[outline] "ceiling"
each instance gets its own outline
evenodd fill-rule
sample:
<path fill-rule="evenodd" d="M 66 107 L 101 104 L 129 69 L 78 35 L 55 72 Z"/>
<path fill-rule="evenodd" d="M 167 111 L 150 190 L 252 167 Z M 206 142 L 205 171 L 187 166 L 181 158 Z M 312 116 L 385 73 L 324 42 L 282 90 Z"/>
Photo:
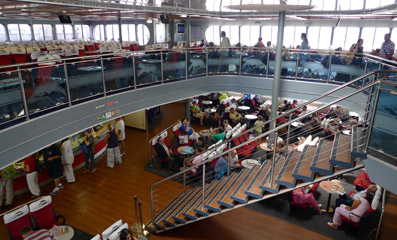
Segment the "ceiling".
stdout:
<path fill-rule="evenodd" d="M 170 6 L 164 6 L 160 7 L 152 6 L 125 5 L 112 3 L 105 3 L 87 4 L 83 1 L 71 0 L 30 0 L 26 1 L 0 1 L 0 17 L 14 19 L 58 19 L 58 15 L 70 15 L 73 21 L 106 21 L 117 20 L 118 18 L 127 19 L 136 19 L 159 18 L 161 14 L 168 13 L 169 19 L 184 19 L 186 15 L 190 15 L 192 20 L 254 20 L 277 19 L 278 12 L 275 10 L 270 10 L 263 12 L 249 11 L 251 12 L 211 12 L 200 9 L 192 9 Z M 337 12 L 333 11 L 324 12 L 318 11 L 309 11 L 287 12 L 287 16 L 289 14 L 293 15 L 293 19 L 303 20 L 310 19 L 334 19 L 338 18 L 347 19 L 376 19 L 391 20 L 397 17 L 397 3 L 393 6 L 376 11 L 361 10 L 359 11 L 341 11 Z"/>

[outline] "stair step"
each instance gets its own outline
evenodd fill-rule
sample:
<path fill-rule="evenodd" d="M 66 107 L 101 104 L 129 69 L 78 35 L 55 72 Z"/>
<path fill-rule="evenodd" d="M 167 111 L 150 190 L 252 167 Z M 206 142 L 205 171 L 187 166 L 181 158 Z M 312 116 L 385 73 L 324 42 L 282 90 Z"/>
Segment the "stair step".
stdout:
<path fill-rule="evenodd" d="M 245 177 L 240 183 L 233 193 L 233 194 L 229 197 L 235 201 L 245 204 L 249 203 L 247 202 L 249 196 L 246 193 L 245 195 L 245 190 L 255 177 L 261 168 L 261 166 L 255 165 L 253 166 L 249 172 Z"/>
<path fill-rule="evenodd" d="M 187 204 L 188 204 L 190 200 L 200 189 L 201 188 L 197 187 L 182 199 L 184 200 L 180 202 L 179 203 L 179 204 L 172 209 L 163 219 L 163 222 L 168 226 L 175 227 L 176 225 L 176 223 L 173 217 L 175 213 L 176 212 L 182 208 Z"/>
<path fill-rule="evenodd" d="M 181 223 L 185 224 L 186 222 L 184 213 L 190 209 L 194 204 L 196 202 L 202 199 L 202 186 L 193 197 L 192 195 L 192 197 L 186 205 L 176 212 L 175 213 L 173 217 L 174 220 L 180 223 Z M 211 182 L 213 183 L 207 184 L 205 186 L 205 191 L 212 186 L 215 182 Z M 194 218 L 193 220 L 195 220 Z"/>
<path fill-rule="evenodd" d="M 324 139 L 320 139 L 320 140 L 315 156 L 314 156 L 312 164 L 310 168 L 313 172 L 318 173 L 322 175 L 329 175 L 333 174 L 333 167 L 330 163 L 330 160 L 333 142 L 329 140 Z"/>
<path fill-rule="evenodd" d="M 162 221 L 163 217 L 167 215 L 171 210 L 181 202 L 186 195 L 191 193 L 192 191 L 193 190 L 189 190 L 181 193 L 169 204 L 158 214 L 154 217 L 152 224 L 157 228 L 163 230 L 165 230 L 166 227 L 164 222 Z"/>
<path fill-rule="evenodd" d="M 223 206 L 225 207 L 232 208 L 234 207 L 234 203 L 233 205 L 234 200 L 232 199 L 231 198 L 231 194 L 232 195 L 234 191 L 238 186 L 245 178 L 248 174 L 252 168 L 250 170 L 248 169 L 244 169 L 241 171 L 240 172 L 237 177 L 233 182 L 227 189 L 228 190 L 224 191 L 220 198 L 219 198 L 217 202 Z"/>
<path fill-rule="evenodd" d="M 258 172 L 253 179 L 244 192 L 247 195 L 255 198 L 260 199 L 264 196 L 263 195 L 264 190 L 259 187 L 260 183 L 261 183 L 268 173 L 271 167 L 271 161 L 265 161 L 261 166 Z M 278 158 L 282 157 L 280 156 L 276 157 Z"/>
<path fill-rule="evenodd" d="M 275 181 L 277 184 L 285 186 L 288 188 L 294 188 L 296 185 L 297 180 L 292 176 L 295 166 L 300 158 L 301 154 L 300 152 L 294 150 L 290 152 L 289 156 L 285 162 L 284 163 Z M 303 151 L 308 150 L 305 147 Z"/>
<path fill-rule="evenodd" d="M 184 211 L 183 215 L 187 218 L 191 219 L 192 220 L 197 220 L 197 214 L 198 214 L 194 209 L 198 207 L 202 206 L 202 196 L 201 196 L 194 201 L 189 208 Z M 205 197 L 207 198 L 217 187 L 221 182 L 220 180 L 214 180 L 205 190 Z M 208 213 L 204 214 L 200 214 L 208 217 Z"/>
<path fill-rule="evenodd" d="M 355 157 L 363 159 L 367 158 L 367 154 L 366 154 L 362 152 L 362 148 L 360 148 L 361 140 L 361 136 L 363 133 L 363 132 L 360 127 L 354 126 L 353 125 L 352 132 L 352 151 L 351 155 L 353 159 L 353 161 Z"/>
<path fill-rule="evenodd" d="M 153 224 L 151 220 L 150 222 L 145 225 L 145 230 L 146 228 L 149 232 L 156 233 L 157 233 L 157 229 Z M 164 230 L 163 228 L 162 230 Z"/>
<path fill-rule="evenodd" d="M 221 210 L 221 206 L 218 202 L 219 197 L 222 196 L 225 191 L 233 184 L 235 180 L 240 174 L 236 174 L 229 176 L 227 180 L 221 189 L 215 194 L 213 196 L 210 200 L 205 206 L 210 210 L 216 212 L 220 212 Z"/>
<path fill-rule="evenodd" d="M 313 158 L 314 157 L 317 150 L 317 147 L 311 146 L 306 146 L 300 157 L 300 158 L 296 165 L 292 176 L 297 179 L 302 180 L 308 182 L 314 181 L 314 173 L 310 168 Z"/>
<path fill-rule="evenodd" d="M 271 181 L 271 169 L 268 173 L 265 178 L 261 183 L 259 187 L 262 189 L 271 193 L 277 193 L 279 190 L 280 185 L 275 182 L 277 174 L 279 173 L 283 165 L 286 160 L 285 157 L 281 156 L 280 158 L 276 158 L 275 160 L 274 174 L 272 185 L 273 186 L 270 185 Z"/>
<path fill-rule="evenodd" d="M 354 161 L 352 161 L 351 152 L 351 140 L 352 136 L 343 134 L 340 132 L 338 132 L 335 137 L 333 150 L 330 162 L 334 165 L 338 165 L 345 168 L 349 168 L 354 167 Z"/>
<path fill-rule="evenodd" d="M 206 196 L 204 205 L 208 204 L 208 203 L 213 197 L 215 195 L 220 191 L 221 191 L 229 178 L 235 175 L 235 173 L 233 173 L 228 177 L 224 177 L 219 180 L 216 181 L 218 181 L 217 186 L 215 186 L 207 196 Z M 208 213 L 209 209 L 205 208 L 203 210 L 202 205 L 202 201 L 198 201 L 200 202 L 193 208 L 194 212 L 203 216 L 208 216 Z"/>

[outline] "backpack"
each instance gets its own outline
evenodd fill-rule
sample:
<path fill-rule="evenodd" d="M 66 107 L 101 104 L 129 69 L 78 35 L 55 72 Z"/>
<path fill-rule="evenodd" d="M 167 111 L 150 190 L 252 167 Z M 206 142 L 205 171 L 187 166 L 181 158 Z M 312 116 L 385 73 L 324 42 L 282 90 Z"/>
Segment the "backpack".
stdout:
<path fill-rule="evenodd" d="M 46 165 L 44 160 L 42 161 L 41 161 L 37 159 L 36 160 L 36 171 L 39 173 L 43 173 L 44 171 L 45 168 L 46 170 Z"/>

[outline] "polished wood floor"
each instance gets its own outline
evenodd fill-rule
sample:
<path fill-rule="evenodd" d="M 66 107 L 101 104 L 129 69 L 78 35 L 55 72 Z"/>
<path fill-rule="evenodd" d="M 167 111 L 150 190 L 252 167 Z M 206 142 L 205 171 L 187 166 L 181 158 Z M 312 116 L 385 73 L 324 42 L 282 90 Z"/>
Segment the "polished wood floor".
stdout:
<path fill-rule="evenodd" d="M 162 107 L 162 111 L 166 112 L 166 116 L 158 127 L 148 132 L 127 128 L 126 155 L 123 159 L 123 164 L 112 169 L 106 168 L 106 158 L 105 153 L 101 156 L 97 165 L 99 171 L 92 173 L 82 174 L 83 169 L 76 172 L 76 182 L 72 184 L 65 184 L 65 188 L 53 197 L 55 210 L 60 214 L 66 217 L 66 223 L 90 234 L 94 235 L 103 231 L 119 218 L 131 225 L 136 222 L 132 196 L 137 195 L 142 202 L 144 222 L 148 222 L 150 218 L 150 185 L 164 178 L 143 170 L 144 165 L 149 161 L 149 149 L 148 140 L 155 134 L 160 132 L 178 119 L 182 118 L 184 114 L 184 103 L 174 103 Z M 246 239 L 328 239 L 327 237 L 281 220 L 246 208 L 240 208 L 157 235 L 151 235 L 150 239 L 226 239 L 231 240 Z M 394 194 L 392 204 L 386 210 L 390 209 L 391 213 L 386 215 L 383 227 L 387 233 L 383 239 L 394 239 L 396 231 L 396 199 Z M 15 197 L 14 206 L 30 201 L 30 194 L 26 193 Z M 0 232 L 0 239 L 8 239 L 9 237 L 3 221 L 1 221 Z M 51 191 L 52 185 L 48 185 L 42 188 L 42 192 L 45 196 Z M 176 183 L 169 182 L 167 186 L 171 188 L 177 187 Z"/>

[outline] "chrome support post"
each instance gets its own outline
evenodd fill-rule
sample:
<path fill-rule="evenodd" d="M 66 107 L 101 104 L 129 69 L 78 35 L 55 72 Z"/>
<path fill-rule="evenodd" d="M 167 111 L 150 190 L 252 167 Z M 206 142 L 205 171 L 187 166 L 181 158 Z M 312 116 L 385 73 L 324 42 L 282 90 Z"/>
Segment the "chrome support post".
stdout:
<path fill-rule="evenodd" d="M 382 223 L 384 213 L 385 209 L 386 195 L 386 190 L 387 189 L 383 188 L 382 204 L 382 208 L 381 215 L 379 219 L 379 222 L 376 234 L 376 238 L 375 238 L 376 240 L 379 239 L 379 235 Z"/>
<path fill-rule="evenodd" d="M 297 57 L 295 69 L 296 73 L 295 71 L 295 82 L 297 80 L 298 72 L 299 62 L 300 58 L 300 54 L 297 54 Z"/>
<path fill-rule="evenodd" d="M 202 186 L 202 210 L 204 210 L 205 202 L 205 173 L 206 175 L 205 170 L 205 164 L 200 165 L 202 166 L 203 170 L 202 173 L 203 171 Z"/>
<path fill-rule="evenodd" d="M 206 75 L 208 78 L 208 68 L 209 58 L 208 49 L 206 52 Z"/>
<path fill-rule="evenodd" d="M 242 69 L 241 71 L 242 65 L 242 54 L 240 54 L 240 56 L 239 60 L 240 58 L 239 62 L 240 66 L 239 67 L 239 76 L 241 76 Z"/>
<path fill-rule="evenodd" d="M 331 69 L 332 61 L 332 57 L 333 53 L 331 51 L 331 54 L 329 58 L 328 65 L 328 69 L 327 80 L 327 84 L 329 83 L 330 79 Z"/>
<path fill-rule="evenodd" d="M 134 84 L 133 82 L 134 86 L 134 90 L 135 89 L 137 88 L 136 83 L 136 76 L 137 78 L 136 73 L 136 68 L 135 64 L 136 64 L 135 60 L 135 56 L 133 54 L 133 70 Z"/>
<path fill-rule="evenodd" d="M 101 71 L 102 75 L 103 89 L 104 95 L 106 98 L 106 85 L 105 80 L 104 65 L 102 56 L 100 60 L 101 62 Z"/>
<path fill-rule="evenodd" d="M 269 65 L 270 50 L 269 49 L 265 50 L 267 51 L 267 57 L 266 72 L 266 77 L 268 77 Z"/>
<path fill-rule="evenodd" d="M 227 176 L 231 175 L 230 174 L 230 164 L 231 156 L 231 152 L 228 153 L 228 157 L 227 166 L 228 164 L 227 172 Z M 228 145 L 228 149 L 231 149 L 231 142 L 229 141 Z"/>
<path fill-rule="evenodd" d="M 160 63 L 161 71 L 161 84 L 164 84 L 164 77 L 163 62 L 163 52 L 161 51 L 160 55 L 161 53 L 161 65 Z"/>
<path fill-rule="evenodd" d="M 286 142 L 287 152 L 287 157 L 289 153 L 289 147 L 288 147 L 289 145 L 290 131 L 292 116 L 292 112 L 289 117 L 289 122 L 290 124 L 288 125 L 287 138 Z"/>
<path fill-rule="evenodd" d="M 21 70 L 19 66 L 18 67 L 18 75 L 20 87 L 22 100 L 23 102 L 24 111 L 25 111 L 26 120 L 28 120 L 30 119 L 29 116 L 27 102 L 25 94 L 23 82 Z"/>
<path fill-rule="evenodd" d="M 71 103 L 71 95 L 69 83 L 68 74 L 67 69 L 66 62 L 63 63 L 64 67 L 65 79 L 67 94 L 68 102 L 69 106 L 73 105 Z"/>
<path fill-rule="evenodd" d="M 150 187 L 150 191 L 151 205 L 151 216 L 154 222 L 154 210 L 153 195 L 153 190 L 151 185 Z M 137 217 L 138 219 L 138 216 Z"/>
<path fill-rule="evenodd" d="M 271 168 L 270 183 L 269 185 L 272 187 L 273 185 L 274 176 L 275 160 L 276 151 L 277 143 L 277 139 L 278 137 L 277 130 L 274 134 L 274 142 L 273 149 L 272 164 Z"/>
<path fill-rule="evenodd" d="M 367 125 L 368 117 L 370 109 L 371 104 L 373 97 L 372 99 L 373 93 L 373 85 L 370 89 L 368 96 L 368 98 L 366 108 L 364 113 L 364 117 L 363 121 L 364 127 Z"/>
<path fill-rule="evenodd" d="M 185 163 L 185 159 L 183 159 L 183 172 L 184 170 L 183 175 L 183 182 L 184 190 L 182 191 L 186 192 L 186 178 Z"/>
<path fill-rule="evenodd" d="M 370 140 L 372 133 L 373 125 L 376 111 L 379 99 L 380 89 L 380 82 L 377 86 L 375 97 L 373 105 L 372 113 L 368 129 L 368 132 L 366 141 L 365 145 L 364 152 L 368 152 L 368 148 Z"/>
<path fill-rule="evenodd" d="M 188 56 L 187 51 L 186 49 L 185 56 L 185 69 L 186 81 L 188 78 Z"/>

